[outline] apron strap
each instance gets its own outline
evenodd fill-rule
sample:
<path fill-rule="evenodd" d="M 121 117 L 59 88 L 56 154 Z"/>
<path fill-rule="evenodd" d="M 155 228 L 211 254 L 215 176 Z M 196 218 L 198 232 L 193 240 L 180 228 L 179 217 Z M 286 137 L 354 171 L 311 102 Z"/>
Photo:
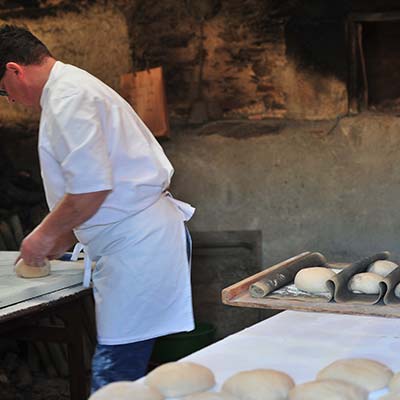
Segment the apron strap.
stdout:
<path fill-rule="evenodd" d="M 71 258 L 71 261 L 77 261 L 80 253 L 83 251 L 84 255 L 84 267 L 83 286 L 86 288 L 90 287 L 91 278 L 91 274 L 92 270 L 91 269 L 92 261 L 87 252 L 84 245 L 79 242 L 74 246 L 74 247 Z"/>

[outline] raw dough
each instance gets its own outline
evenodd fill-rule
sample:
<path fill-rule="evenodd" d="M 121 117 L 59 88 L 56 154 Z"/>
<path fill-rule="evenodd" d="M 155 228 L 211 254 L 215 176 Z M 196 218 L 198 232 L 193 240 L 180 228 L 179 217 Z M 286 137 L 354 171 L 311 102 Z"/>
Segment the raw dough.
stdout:
<path fill-rule="evenodd" d="M 294 387 L 295 383 L 291 377 L 285 373 L 270 369 L 257 369 L 253 370 L 240 372 L 232 376 L 225 381 L 222 387 L 222 391 L 230 393 L 239 400 L 286 400 L 290 389 Z"/>
<path fill-rule="evenodd" d="M 138 382 L 124 381 L 120 381 L 111 383 L 101 388 L 90 396 L 88 400 L 130 400 L 134 399 L 147 400 L 162 400 L 165 398 L 154 388 L 148 387 L 143 384 Z"/>
<path fill-rule="evenodd" d="M 298 385 L 289 392 L 289 400 L 368 400 L 368 393 L 364 388 L 340 380 L 328 379 L 327 380 L 313 381 Z"/>
<path fill-rule="evenodd" d="M 394 291 L 395 296 L 400 298 L 400 283 L 396 285 Z"/>
<path fill-rule="evenodd" d="M 25 263 L 24 259 L 20 259 L 15 266 L 15 272 L 17 276 L 24 278 L 39 278 L 44 277 L 50 274 L 51 267 L 50 263 L 48 259 L 45 259 L 45 265 L 41 267 L 31 266 Z"/>
<path fill-rule="evenodd" d="M 171 362 L 162 365 L 154 369 L 146 376 L 145 383 L 150 386 L 158 389 L 165 397 L 179 397 L 207 390 L 215 385 L 215 379 L 211 370 L 204 366 L 189 362 Z"/>
<path fill-rule="evenodd" d="M 368 267 L 368 272 L 371 272 L 379 275 L 383 277 L 385 277 L 391 273 L 394 269 L 398 267 L 399 266 L 395 263 L 391 261 L 385 260 L 377 260 Z"/>
<path fill-rule="evenodd" d="M 379 282 L 383 279 L 380 275 L 370 272 L 365 272 L 356 274 L 349 280 L 348 285 L 348 289 L 356 293 L 373 294 L 379 294 L 380 292 Z"/>
<path fill-rule="evenodd" d="M 386 387 L 393 375 L 392 370 L 382 363 L 368 359 L 355 358 L 353 359 L 348 359 L 338 360 L 332 363 L 320 371 L 317 376 L 317 380 L 326 379 L 337 379 L 358 385 L 369 391 L 374 391 Z"/>
<path fill-rule="evenodd" d="M 185 397 L 181 400 L 237 400 L 237 399 L 228 393 L 220 392 L 204 392 L 200 393 L 196 393 Z"/>
<path fill-rule="evenodd" d="M 399 393 L 400 396 L 400 372 L 398 372 L 394 374 L 390 381 L 388 386 L 389 386 L 390 391 Z"/>
<path fill-rule="evenodd" d="M 310 267 L 301 269 L 296 275 L 294 281 L 295 286 L 300 290 L 315 294 L 327 292 L 329 291 L 326 285 L 326 281 L 333 277 L 335 273 L 332 269 L 321 267 Z"/>

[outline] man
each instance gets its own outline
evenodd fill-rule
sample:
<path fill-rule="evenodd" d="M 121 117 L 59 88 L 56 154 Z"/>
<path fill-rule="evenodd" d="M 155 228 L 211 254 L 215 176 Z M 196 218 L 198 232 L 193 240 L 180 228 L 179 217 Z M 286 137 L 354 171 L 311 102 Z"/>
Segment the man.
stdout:
<path fill-rule="evenodd" d="M 189 205 L 173 199 L 167 192 L 173 172 L 173 168 L 156 140 L 127 102 L 109 87 L 85 71 L 56 60 L 42 42 L 25 29 L 10 25 L 0 26 L 0 93 L 10 101 L 41 110 L 38 145 L 41 172 L 50 213 L 21 243 L 20 256 L 27 264 L 41 266 L 46 258 L 53 259 L 64 253 L 78 239 L 85 247 L 86 252 L 96 264 L 92 277 L 96 311 L 98 342 L 92 364 L 92 391 L 110 382 L 121 380 L 134 380 L 144 375 L 154 342 L 154 338 L 171 333 L 194 329 L 191 297 L 187 237 L 184 221 L 190 218 L 194 210 Z"/>

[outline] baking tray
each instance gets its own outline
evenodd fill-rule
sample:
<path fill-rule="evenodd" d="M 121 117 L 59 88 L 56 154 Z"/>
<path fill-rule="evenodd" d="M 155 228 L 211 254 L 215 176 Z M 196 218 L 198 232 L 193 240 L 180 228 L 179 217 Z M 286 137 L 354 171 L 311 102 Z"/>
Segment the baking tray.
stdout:
<path fill-rule="evenodd" d="M 400 318 L 400 306 L 397 304 L 385 304 L 382 299 L 374 304 L 350 302 L 345 302 L 339 303 L 332 300 L 332 295 L 313 295 L 298 291 L 294 286 L 292 282 L 276 290 L 264 297 L 256 298 L 251 296 L 249 292 L 250 286 L 264 278 L 274 270 L 282 270 L 291 266 L 301 260 L 306 256 L 311 254 L 311 252 L 304 252 L 242 280 L 222 290 L 222 302 L 227 305 L 239 307 L 260 308 L 283 310 L 292 310 L 335 313 L 344 314 L 365 315 Z M 351 263 L 331 263 L 324 266 L 336 269 L 343 270 L 349 267 Z"/>

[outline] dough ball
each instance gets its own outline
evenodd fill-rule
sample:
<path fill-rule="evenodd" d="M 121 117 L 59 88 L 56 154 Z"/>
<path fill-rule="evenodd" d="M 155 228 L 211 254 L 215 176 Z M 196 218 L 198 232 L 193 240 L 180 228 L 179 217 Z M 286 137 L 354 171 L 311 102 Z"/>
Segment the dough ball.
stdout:
<path fill-rule="evenodd" d="M 335 273 L 332 269 L 321 267 L 308 267 L 300 270 L 296 275 L 294 281 L 295 286 L 300 290 L 315 294 L 327 292 L 329 291 L 325 281 L 329 280 Z"/>
<path fill-rule="evenodd" d="M 385 395 L 378 398 L 380 399 L 377 400 L 400 400 L 400 393 L 389 393 Z"/>
<path fill-rule="evenodd" d="M 394 374 L 390 381 L 388 386 L 389 386 L 390 391 L 395 392 L 399 392 L 400 395 L 400 372 L 396 372 L 398 373 Z"/>
<path fill-rule="evenodd" d="M 368 400 L 368 393 L 365 389 L 350 383 L 344 381 L 331 379 L 314 381 L 298 385 L 289 392 L 289 400 Z"/>
<path fill-rule="evenodd" d="M 368 267 L 368 272 L 371 272 L 379 275 L 383 277 L 385 277 L 391 273 L 394 269 L 398 267 L 399 266 L 395 263 L 391 261 L 385 260 L 377 260 Z"/>
<path fill-rule="evenodd" d="M 222 386 L 222 391 L 230 393 L 239 400 L 286 400 L 290 389 L 295 386 L 293 379 L 288 375 L 282 372 L 270 369 L 255 369 L 257 370 L 243 371 L 238 373 L 227 379 Z"/>
<path fill-rule="evenodd" d="M 131 400 L 135 399 L 146 400 L 163 400 L 164 398 L 159 392 L 159 391 L 154 388 L 146 386 L 142 383 L 129 381 L 120 381 L 111 383 L 101 388 L 90 396 L 88 400 Z"/>
<path fill-rule="evenodd" d="M 217 392 L 200 392 L 202 393 L 197 393 L 184 397 L 183 400 L 237 400 L 237 399 L 228 393 L 221 392 L 215 393 Z"/>
<path fill-rule="evenodd" d="M 338 360 L 332 363 L 320 371 L 317 376 L 317 380 L 326 379 L 337 379 L 352 383 L 360 386 L 368 391 L 374 391 L 386 387 L 393 375 L 393 372 L 388 367 L 381 363 L 373 360 L 359 358 L 361 359 L 348 359 Z"/>
<path fill-rule="evenodd" d="M 25 263 L 24 259 L 20 259 L 17 263 L 15 267 L 15 272 L 17 276 L 24 278 L 39 278 L 44 277 L 50 274 L 51 267 L 50 263 L 48 259 L 45 259 L 45 265 L 41 267 L 31 266 Z"/>
<path fill-rule="evenodd" d="M 400 298 L 400 283 L 396 285 L 394 291 L 395 296 Z"/>
<path fill-rule="evenodd" d="M 371 272 L 366 272 L 362 273 L 356 274 L 348 281 L 348 289 L 356 293 L 373 294 L 380 294 L 379 282 L 382 280 L 382 276 L 376 274 Z"/>
<path fill-rule="evenodd" d="M 207 390 L 215 385 L 215 379 L 211 370 L 204 366 L 189 362 L 170 362 L 157 367 L 146 376 L 145 383 L 150 386 L 158 389 L 165 397 L 179 397 Z"/>

